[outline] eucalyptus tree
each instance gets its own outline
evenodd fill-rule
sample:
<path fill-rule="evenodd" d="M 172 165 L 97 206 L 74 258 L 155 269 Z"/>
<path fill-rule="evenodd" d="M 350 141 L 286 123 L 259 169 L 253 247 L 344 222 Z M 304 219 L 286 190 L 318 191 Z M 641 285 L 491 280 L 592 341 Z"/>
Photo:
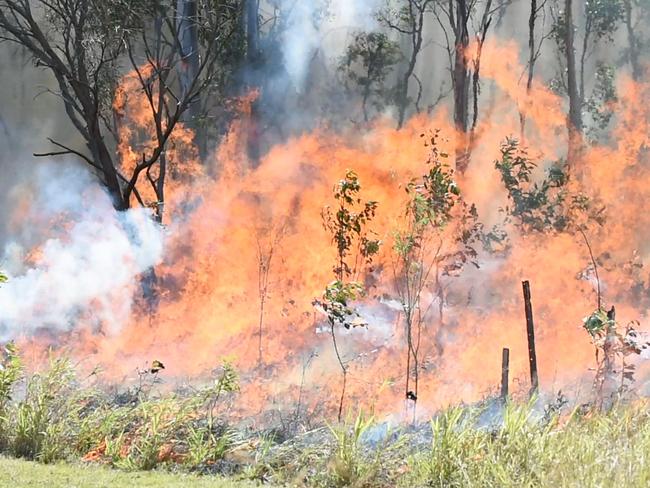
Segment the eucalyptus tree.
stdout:
<path fill-rule="evenodd" d="M 386 85 L 386 78 L 394 69 L 400 58 L 399 46 L 394 42 L 390 40 L 386 34 L 379 32 L 359 32 L 354 37 L 354 41 L 349 45 L 339 68 L 345 74 L 346 80 L 352 82 L 360 88 L 362 101 L 362 110 L 365 122 L 369 121 L 369 105 L 372 104 L 379 111 L 383 106 L 383 102 L 391 99 L 390 91 Z"/>
<path fill-rule="evenodd" d="M 219 2 L 186 2 L 171 0 L 144 2 L 140 0 L 0 0 L 0 40 L 17 44 L 30 54 L 36 67 L 49 71 L 56 81 L 58 90 L 54 94 L 59 96 L 68 117 L 85 142 L 86 148 L 71 147 L 60 141 L 50 140 L 57 150 L 40 155 L 74 154 L 91 166 L 108 191 L 117 210 L 126 210 L 135 201 L 142 205 L 156 203 L 158 220 L 162 220 L 166 168 L 165 155 L 166 145 L 181 119 L 212 83 L 216 72 L 214 68 L 225 43 L 219 42 L 229 37 L 239 26 L 225 20 L 219 9 Z M 113 149 L 119 138 L 113 104 L 120 79 L 130 69 L 136 72 L 140 89 L 147 99 L 148 113 L 155 131 L 154 142 L 142 155 L 142 160 L 125 174 Z M 144 202 L 137 187 L 146 176 L 156 195 L 158 202 Z"/>
<path fill-rule="evenodd" d="M 596 54 L 598 47 L 613 41 L 613 37 L 624 17 L 624 6 L 622 0 L 597 0 L 580 3 L 583 8 L 580 16 L 576 16 L 577 7 L 572 0 L 564 0 L 562 5 L 556 4 L 552 10 L 554 21 L 552 35 L 557 45 L 560 70 L 560 75 L 557 80 L 559 87 L 565 91 L 569 99 L 569 112 L 567 120 L 569 139 L 568 162 L 572 164 L 579 160 L 583 144 L 584 125 L 584 114 L 587 99 L 586 82 L 587 78 L 595 78 L 596 72 L 587 73 L 589 59 Z"/>
<path fill-rule="evenodd" d="M 402 36 L 407 40 L 409 47 L 409 53 L 405 56 L 406 64 L 403 73 L 399 76 L 395 91 L 395 100 L 398 110 L 398 119 L 397 124 L 399 129 L 403 124 L 408 107 L 412 101 L 408 95 L 411 79 L 415 80 L 417 87 L 417 94 L 414 103 L 415 107 L 418 112 L 421 99 L 423 86 L 415 71 L 419 56 L 424 46 L 424 29 L 426 17 L 432 12 L 434 0 L 403 0 L 393 7 L 389 1 L 388 6 L 380 11 L 379 16 L 380 23 Z"/>
<path fill-rule="evenodd" d="M 641 56 L 645 53 L 647 53 L 650 42 L 647 31 L 644 27 L 650 22 L 650 3 L 646 0 L 622 0 L 624 11 L 623 21 L 625 26 L 627 36 L 628 46 L 626 56 L 630 64 L 632 75 L 634 80 L 639 81 L 643 76 L 645 63 Z"/>
<path fill-rule="evenodd" d="M 436 1 L 433 13 L 444 35 L 454 98 L 454 123 L 458 137 L 456 152 L 456 168 L 461 175 L 468 169 L 474 140 L 474 135 L 478 120 L 480 85 L 480 69 L 482 50 L 495 13 L 503 14 L 509 2 L 498 2 L 494 6 L 492 0 L 455 0 L 451 1 Z M 476 46 L 473 56 L 469 56 L 469 49 L 473 39 Z M 470 107 L 472 115 L 470 120 Z"/>

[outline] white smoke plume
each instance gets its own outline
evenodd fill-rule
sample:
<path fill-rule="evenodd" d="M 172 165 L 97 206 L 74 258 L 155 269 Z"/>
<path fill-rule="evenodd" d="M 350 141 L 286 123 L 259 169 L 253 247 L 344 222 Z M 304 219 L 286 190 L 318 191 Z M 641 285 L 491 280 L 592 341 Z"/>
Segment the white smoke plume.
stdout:
<path fill-rule="evenodd" d="M 138 275 L 160 261 L 163 249 L 163 236 L 160 228 L 154 224 L 142 208 L 119 213 L 115 211 L 107 194 L 85 169 L 57 161 L 39 166 L 35 174 L 13 187 L 7 196 L 10 208 L 2 211 L 10 220 L 12 237 L 4 243 L 0 267 L 9 274 L 9 282 L 0 287 L 0 340 L 22 334 L 29 335 L 40 328 L 63 331 L 73 329 L 82 320 L 109 333 L 118 330 L 130 316 L 134 293 L 137 289 Z"/>
<path fill-rule="evenodd" d="M 281 10 L 284 21 L 284 33 L 282 37 L 282 47 L 284 66 L 292 82 L 298 91 L 302 91 L 311 61 L 318 50 L 326 61 L 335 63 L 344 53 L 349 41 L 349 35 L 359 30 L 372 30 L 377 27 L 374 14 L 380 4 L 380 0 L 285 0 L 281 5 Z"/>

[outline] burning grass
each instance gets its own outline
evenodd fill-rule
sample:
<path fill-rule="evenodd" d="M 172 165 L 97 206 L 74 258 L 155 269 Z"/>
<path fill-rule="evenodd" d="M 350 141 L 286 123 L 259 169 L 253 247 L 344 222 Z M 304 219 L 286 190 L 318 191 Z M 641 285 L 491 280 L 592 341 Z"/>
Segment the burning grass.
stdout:
<path fill-rule="evenodd" d="M 181 486 L 190 479 L 199 486 L 230 486 L 212 477 L 203 478 L 137 474 L 123 475 L 90 466 L 99 464 L 125 471 L 157 470 L 208 475 L 228 475 L 230 480 L 258 482 L 272 485 L 334 487 L 497 486 L 649 486 L 650 468 L 644 457 L 650 450 L 650 409 L 646 402 L 620 403 L 607 411 L 586 405 L 569 409 L 564 401 L 505 402 L 491 398 L 478 405 L 452 408 L 435 415 L 430 422 L 392 425 L 361 413 L 335 425 L 322 420 L 318 428 L 306 430 L 302 422 L 291 434 L 251 427 L 253 419 L 238 422 L 229 415 L 228 403 L 238 393 L 236 373 L 228 365 L 220 369 L 210 386 L 162 394 L 154 373 L 142 372 L 138 386 L 118 394 L 86 385 L 86 381 L 79 379 L 69 361 L 53 358 L 47 371 L 25 375 L 18 355 L 9 350 L 0 374 L 0 437 L 2 454 L 50 464 L 62 461 L 86 464 L 85 468 L 57 466 L 48 469 L 4 459 L 0 464 L 7 466 L 0 480 L 18 486 L 47 477 L 54 486 L 63 486 L 72 479 L 79 484 L 86 478 L 118 486 L 138 482 L 138 486 Z"/>

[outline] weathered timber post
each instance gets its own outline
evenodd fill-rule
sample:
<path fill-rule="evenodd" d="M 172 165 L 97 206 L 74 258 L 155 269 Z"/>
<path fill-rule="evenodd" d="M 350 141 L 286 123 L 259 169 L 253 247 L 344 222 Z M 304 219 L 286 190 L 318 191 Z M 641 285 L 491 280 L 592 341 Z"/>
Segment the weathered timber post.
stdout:
<path fill-rule="evenodd" d="M 528 350 L 531 384 L 531 396 L 538 391 L 539 385 L 537 363 L 535 345 L 534 325 L 531 298 L 530 285 L 528 281 L 522 281 L 525 310 L 528 344 Z"/>
<path fill-rule="evenodd" d="M 508 348 L 503 348 L 502 353 L 502 365 L 501 388 L 501 399 L 504 403 L 507 399 L 508 395 L 509 371 L 509 352 L 510 352 Z"/>

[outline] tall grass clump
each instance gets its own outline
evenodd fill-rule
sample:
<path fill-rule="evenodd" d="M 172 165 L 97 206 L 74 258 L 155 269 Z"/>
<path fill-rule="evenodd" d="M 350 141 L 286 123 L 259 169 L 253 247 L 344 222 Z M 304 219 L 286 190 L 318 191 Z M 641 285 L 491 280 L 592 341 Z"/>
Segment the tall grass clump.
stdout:
<path fill-rule="evenodd" d="M 98 462 L 126 470 L 147 470 L 160 467 L 214 473 L 239 473 L 242 477 L 292 486 L 375 488 L 402 487 L 588 487 L 650 486 L 650 410 L 648 402 L 619 403 L 605 411 L 595 405 L 568 410 L 565 405 L 544 407 L 538 398 L 527 403 L 493 402 L 486 407 L 457 407 L 438 414 L 429 423 L 393 428 L 361 413 L 344 421 L 312 430 L 277 443 L 261 434 L 235 429 L 224 421 L 230 400 L 238 389 L 237 373 L 226 364 L 209 384 L 195 390 L 165 394 L 141 386 L 115 396 L 79 381 L 69 360 L 53 357 L 44 371 L 27 374 L 13 344 L 4 348 L 0 366 L 0 453 L 47 463 L 63 460 L 80 460 Z"/>
<path fill-rule="evenodd" d="M 650 486 L 650 467 L 647 461 L 650 444 L 650 413 L 646 403 L 636 405 L 620 405 L 607 412 L 595 410 L 584 413 L 577 409 L 563 417 L 554 415 L 549 418 L 537 413 L 530 404 L 517 405 L 509 404 L 504 408 L 503 417 L 497 426 L 480 426 L 476 424 L 476 414 L 454 408 L 432 420 L 432 439 L 430 449 L 413 454 L 409 460 L 405 476 L 398 481 L 401 486 L 418 487 L 501 487 L 612 486 Z"/>
<path fill-rule="evenodd" d="M 50 360 L 49 368 L 44 373 L 34 373 L 26 379 L 24 398 L 14 406 L 10 423 L 11 451 L 15 456 L 39 460 L 46 463 L 62 459 L 75 435 L 74 429 L 70 429 L 69 422 L 79 405 L 74 379 L 74 371 L 68 360 L 59 358 Z"/>
<path fill-rule="evenodd" d="M 15 385 L 21 377 L 22 373 L 22 363 L 13 344 L 9 343 L 4 347 L 2 363 L 0 365 L 0 451 L 5 451 L 8 447 L 10 441 L 9 434 L 10 429 L 9 424 L 12 416 L 11 407 L 12 396 Z M 3 276 L 0 273 L 0 282 Z"/>
<path fill-rule="evenodd" d="M 377 457 L 368 457 L 364 451 L 361 439 L 363 434 L 373 425 L 374 421 L 373 417 L 367 418 L 360 412 L 352 424 L 348 422 L 335 426 L 329 426 L 335 442 L 329 465 L 329 475 L 336 486 L 361 486 L 371 481 L 377 470 Z"/>
<path fill-rule="evenodd" d="M 432 438 L 430 450 L 424 454 L 416 456 L 414 466 L 415 477 L 431 486 L 465 486 L 471 477 L 469 473 L 470 464 L 484 455 L 488 437 L 485 433 L 472 429 L 473 423 L 476 419 L 476 413 L 459 408 L 453 408 L 437 417 L 431 421 Z"/>
<path fill-rule="evenodd" d="M 77 380 L 73 366 L 64 358 L 52 358 L 44 371 L 25 375 L 19 356 L 13 346 L 8 345 L 0 369 L 0 453 L 47 463 L 65 459 L 84 459 L 90 461 L 100 461 L 126 470 L 150 470 L 167 461 L 186 465 L 191 468 L 221 460 L 235 441 L 232 433 L 217 416 L 218 408 L 226 397 L 238 389 L 238 378 L 232 366 L 224 365 L 221 373 L 213 382 L 202 388 L 183 395 L 172 394 L 155 397 L 141 387 L 125 394 L 129 401 L 120 400 L 96 388 L 84 385 Z"/>

